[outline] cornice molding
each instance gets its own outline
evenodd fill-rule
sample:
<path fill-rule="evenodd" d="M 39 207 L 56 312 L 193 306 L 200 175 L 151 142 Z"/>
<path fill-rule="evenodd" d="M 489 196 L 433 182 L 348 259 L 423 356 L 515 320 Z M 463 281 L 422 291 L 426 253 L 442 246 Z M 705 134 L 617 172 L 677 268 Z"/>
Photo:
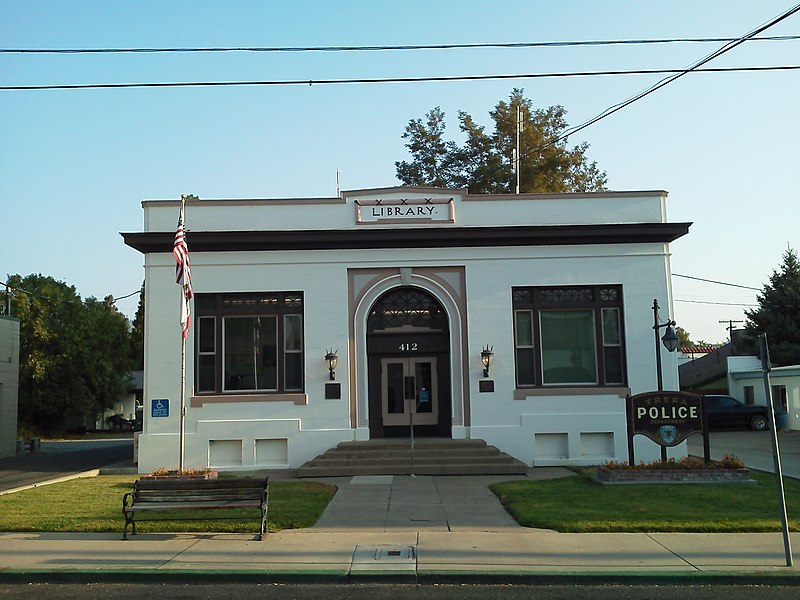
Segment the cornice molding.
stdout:
<path fill-rule="evenodd" d="M 377 228 L 371 229 L 267 231 L 191 231 L 187 233 L 187 242 L 192 252 L 259 251 L 412 248 L 487 247 L 653 243 L 669 243 L 687 234 L 691 223 L 656 223 L 478 227 Z M 133 232 L 121 233 L 125 244 L 145 254 L 171 252 L 174 239 L 174 232 Z"/>

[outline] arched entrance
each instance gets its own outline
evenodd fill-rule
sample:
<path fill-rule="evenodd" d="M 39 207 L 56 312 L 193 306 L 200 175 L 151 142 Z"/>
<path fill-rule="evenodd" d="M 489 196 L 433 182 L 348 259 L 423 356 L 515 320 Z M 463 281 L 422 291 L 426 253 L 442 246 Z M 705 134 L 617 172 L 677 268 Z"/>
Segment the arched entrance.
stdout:
<path fill-rule="evenodd" d="M 400 286 L 385 292 L 371 306 L 367 320 L 367 349 L 370 427 L 370 438 L 409 436 L 412 418 L 415 435 L 451 437 L 450 340 L 448 316 L 442 305 L 430 292 L 416 286 Z"/>

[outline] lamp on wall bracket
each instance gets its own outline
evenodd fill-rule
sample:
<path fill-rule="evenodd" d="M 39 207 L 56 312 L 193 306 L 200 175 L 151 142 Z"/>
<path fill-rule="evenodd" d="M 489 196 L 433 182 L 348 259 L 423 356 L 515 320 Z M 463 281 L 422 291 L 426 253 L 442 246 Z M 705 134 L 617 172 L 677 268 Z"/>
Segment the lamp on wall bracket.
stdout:
<path fill-rule="evenodd" d="M 335 381 L 335 370 L 337 366 L 338 360 L 338 351 L 334 351 L 331 349 L 326 351 L 325 359 L 329 372 L 329 376 L 331 381 Z"/>
<path fill-rule="evenodd" d="M 653 304 L 654 325 L 653 326 L 655 342 L 657 377 L 658 391 L 663 390 L 663 385 L 661 361 L 661 351 L 659 342 L 659 329 L 666 328 L 664 335 L 660 339 L 660 341 L 669 352 L 673 352 L 679 347 L 679 339 L 675 331 L 676 322 L 672 320 L 668 320 L 664 323 L 659 323 L 659 317 L 658 313 L 659 305 L 657 299 L 654 299 Z"/>
<path fill-rule="evenodd" d="M 481 360 L 484 367 L 483 374 L 484 379 L 489 377 L 489 371 L 493 361 L 494 354 L 493 350 L 493 346 L 486 345 L 481 352 Z"/>

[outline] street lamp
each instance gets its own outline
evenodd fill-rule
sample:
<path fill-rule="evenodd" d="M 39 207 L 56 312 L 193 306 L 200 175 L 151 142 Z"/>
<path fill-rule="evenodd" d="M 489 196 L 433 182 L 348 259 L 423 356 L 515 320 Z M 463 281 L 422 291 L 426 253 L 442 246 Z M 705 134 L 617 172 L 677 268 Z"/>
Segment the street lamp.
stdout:
<path fill-rule="evenodd" d="M 653 324 L 655 344 L 658 391 L 663 391 L 663 385 L 661 359 L 661 351 L 659 341 L 659 329 L 666 328 L 665 334 L 661 337 L 661 341 L 669 352 L 675 351 L 679 344 L 679 339 L 674 329 L 675 321 L 670 320 L 660 325 L 658 312 L 659 306 L 657 299 L 653 299 L 653 304 L 654 326 Z"/>

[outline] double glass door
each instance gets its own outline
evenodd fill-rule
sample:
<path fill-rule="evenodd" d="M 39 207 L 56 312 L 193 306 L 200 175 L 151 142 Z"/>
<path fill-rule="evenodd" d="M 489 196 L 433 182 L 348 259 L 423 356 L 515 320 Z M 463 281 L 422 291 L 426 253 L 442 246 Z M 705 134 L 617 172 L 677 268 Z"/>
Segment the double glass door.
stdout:
<path fill-rule="evenodd" d="M 436 425 L 438 421 L 437 366 L 435 357 L 415 357 L 381 358 L 381 393 L 383 426 L 409 426 L 412 421 L 413 412 L 413 425 Z"/>

